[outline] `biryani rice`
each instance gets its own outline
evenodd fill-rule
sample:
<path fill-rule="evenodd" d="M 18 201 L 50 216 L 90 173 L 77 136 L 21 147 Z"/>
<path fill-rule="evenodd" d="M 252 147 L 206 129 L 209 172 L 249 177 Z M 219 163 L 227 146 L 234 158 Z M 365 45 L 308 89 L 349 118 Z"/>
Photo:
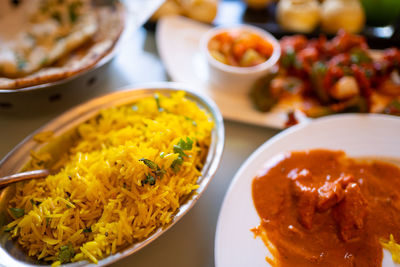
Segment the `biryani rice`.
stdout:
<path fill-rule="evenodd" d="M 99 260 L 135 242 L 145 239 L 158 228 L 169 224 L 185 198 L 198 187 L 196 183 L 200 175 L 210 144 L 213 124 L 207 113 L 185 97 L 184 92 L 176 92 L 169 97 L 161 95 L 145 98 L 134 104 L 101 111 L 99 115 L 82 124 L 77 128 L 80 138 L 70 149 L 68 159 L 61 163 L 64 167 L 56 174 L 43 179 L 17 184 L 15 197 L 9 202 L 10 215 L 15 219 L 5 227 L 22 247 L 27 250 L 28 254 L 42 260 L 51 261 L 55 265 L 70 261 L 88 260 L 95 263 Z M 176 151 L 176 145 L 193 140 L 193 146 L 183 150 L 184 155 Z M 39 168 L 43 162 L 35 156 L 30 163 L 33 168 Z M 158 173 L 142 160 L 147 159 L 156 164 Z M 173 168 L 180 156 L 183 161 L 178 169 Z M 23 216 L 19 217 L 11 209 L 24 212 Z M 155 177 L 154 185 L 149 174 Z"/>

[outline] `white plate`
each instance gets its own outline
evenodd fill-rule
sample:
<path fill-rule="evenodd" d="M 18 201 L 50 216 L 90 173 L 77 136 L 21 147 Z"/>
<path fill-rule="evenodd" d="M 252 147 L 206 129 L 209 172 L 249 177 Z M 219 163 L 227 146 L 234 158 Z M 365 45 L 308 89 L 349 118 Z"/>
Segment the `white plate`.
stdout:
<path fill-rule="evenodd" d="M 216 102 L 225 118 L 232 120 L 263 126 L 282 129 L 284 127 L 286 119 L 286 112 L 281 109 L 276 109 L 268 113 L 263 113 L 254 109 L 249 97 L 244 93 L 227 93 L 215 90 L 212 87 L 208 82 L 208 71 L 206 59 L 200 52 L 200 40 L 204 33 L 209 30 L 211 26 L 182 17 L 176 16 L 164 17 L 158 22 L 156 34 L 156 40 L 158 51 L 168 73 L 173 81 L 189 83 L 193 84 L 195 88 L 199 88 Z"/>
<path fill-rule="evenodd" d="M 244 266 L 261 267 L 269 266 L 265 259 L 266 255 L 271 256 L 260 238 L 254 239 L 253 234 L 250 229 L 256 227 L 260 224 L 260 219 L 254 207 L 251 192 L 251 182 L 261 168 L 273 157 L 283 152 L 319 148 L 323 148 L 335 150 L 343 150 L 351 157 L 367 156 L 400 158 L 400 139 L 398 135 L 400 128 L 400 118 L 383 115 L 348 114 L 330 116 L 315 120 L 309 123 L 295 126 L 277 135 L 265 143 L 252 154 L 240 168 L 231 184 L 223 202 L 217 225 L 215 244 L 215 262 L 217 267 L 240 267 Z M 393 263 L 389 252 L 385 251 L 383 266 L 400 266 Z"/>

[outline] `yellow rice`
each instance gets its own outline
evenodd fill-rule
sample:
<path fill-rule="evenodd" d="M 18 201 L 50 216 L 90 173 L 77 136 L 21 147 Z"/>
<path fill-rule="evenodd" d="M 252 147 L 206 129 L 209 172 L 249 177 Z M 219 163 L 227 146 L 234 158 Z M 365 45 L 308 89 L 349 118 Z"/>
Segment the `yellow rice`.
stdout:
<path fill-rule="evenodd" d="M 192 191 L 198 188 L 197 181 L 210 145 L 213 124 L 208 114 L 186 98 L 183 91 L 168 96 L 159 95 L 143 99 L 131 105 L 102 110 L 99 115 L 78 127 L 80 139 L 71 147 L 66 161 L 62 163 L 64 167 L 56 174 L 43 179 L 17 184 L 15 197 L 9 202 L 9 214 L 15 219 L 5 227 L 29 255 L 58 265 L 63 262 L 86 260 L 95 262 L 133 243 L 144 239 L 153 233 L 157 228 L 165 226 L 170 222 L 184 200 Z M 181 140 L 193 140 L 193 147 L 184 151 L 185 155 L 179 171 L 174 171 L 170 166 L 181 156 L 173 149 Z M 162 178 L 156 178 L 154 184 L 146 183 L 146 175 L 151 174 L 155 176 L 154 171 L 141 160 L 142 158 L 150 160 L 166 171 Z M 30 165 L 38 167 L 43 163 L 43 158 L 33 157 Z M 64 259 L 59 251 L 73 249 L 71 258 Z M 16 208 L 23 209 L 24 215 L 18 218 L 11 210 Z M 49 160 L 49 156 L 45 155 L 44 160 Z"/>

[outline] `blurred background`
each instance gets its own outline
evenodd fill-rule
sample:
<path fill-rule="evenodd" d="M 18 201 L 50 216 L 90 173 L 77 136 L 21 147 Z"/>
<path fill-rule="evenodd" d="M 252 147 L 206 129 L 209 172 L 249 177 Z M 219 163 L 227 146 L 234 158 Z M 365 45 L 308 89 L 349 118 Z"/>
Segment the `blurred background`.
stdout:
<path fill-rule="evenodd" d="M 338 29 L 343 28 L 352 33 L 360 33 L 366 37 L 371 47 L 376 48 L 382 48 L 390 46 L 396 46 L 400 44 L 399 27 L 400 1 L 396 0 L 278 0 L 176 0 L 166 0 L 145 26 L 148 30 L 154 29 L 157 20 L 162 16 L 176 14 L 185 16 L 203 22 L 218 25 L 232 23 L 246 23 L 258 26 L 272 33 L 277 37 L 298 33 L 306 34 L 309 38 L 323 34 L 334 35 Z"/>

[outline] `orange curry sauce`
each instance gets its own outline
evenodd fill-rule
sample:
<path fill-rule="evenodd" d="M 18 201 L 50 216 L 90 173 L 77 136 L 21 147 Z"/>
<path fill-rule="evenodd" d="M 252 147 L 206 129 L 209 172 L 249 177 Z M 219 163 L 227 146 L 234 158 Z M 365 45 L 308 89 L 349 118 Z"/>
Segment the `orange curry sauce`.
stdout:
<path fill-rule="evenodd" d="M 400 168 L 392 164 L 376 161 L 358 161 L 346 157 L 345 153 L 341 151 L 315 150 L 302 152 L 293 152 L 288 154 L 253 180 L 252 193 L 255 206 L 261 220 L 261 225 L 252 231 L 257 235 L 265 236 L 264 241 L 270 248 L 269 241 L 277 249 L 271 250 L 274 257 L 275 266 L 381 266 L 383 255 L 382 247 L 379 241 L 383 239 L 388 240 L 391 233 L 398 243 L 400 240 Z"/>

